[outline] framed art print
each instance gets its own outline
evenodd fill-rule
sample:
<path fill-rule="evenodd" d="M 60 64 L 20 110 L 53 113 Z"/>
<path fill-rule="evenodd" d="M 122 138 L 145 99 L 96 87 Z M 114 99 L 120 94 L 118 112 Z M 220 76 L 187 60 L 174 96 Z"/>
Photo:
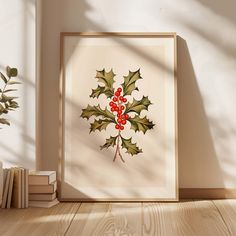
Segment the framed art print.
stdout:
<path fill-rule="evenodd" d="M 60 200 L 99 201 L 155 201 L 160 200 L 173 201 L 178 200 L 177 145 L 177 118 L 176 37 L 176 33 L 61 33 L 61 45 L 60 116 L 61 120 L 60 135 Z"/>

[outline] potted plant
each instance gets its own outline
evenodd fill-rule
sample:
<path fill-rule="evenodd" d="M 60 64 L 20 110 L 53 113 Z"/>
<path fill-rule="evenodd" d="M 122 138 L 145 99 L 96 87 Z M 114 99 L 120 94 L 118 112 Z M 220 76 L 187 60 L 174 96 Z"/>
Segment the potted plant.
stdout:
<path fill-rule="evenodd" d="M 10 113 L 8 112 L 13 111 L 19 107 L 17 102 L 16 101 L 17 97 L 9 96 L 8 94 L 11 92 L 17 91 L 17 89 L 11 87 L 14 85 L 19 84 L 21 83 L 15 80 L 12 80 L 12 78 L 17 76 L 18 72 L 16 68 L 12 68 L 8 66 L 6 68 L 6 76 L 1 72 L 0 71 L 0 76 L 3 82 L 2 85 L 2 87 L 0 87 L 0 124 L 5 125 L 10 125 L 10 123 L 5 117 L 4 119 L 4 115 Z"/>
<path fill-rule="evenodd" d="M 17 76 L 18 72 L 16 68 L 12 68 L 8 66 L 6 68 L 6 75 L 4 75 L 1 71 L 0 74 L 1 81 L 0 84 L 0 125 L 10 125 L 10 122 L 4 116 L 10 112 L 20 107 L 16 101 L 17 97 L 12 96 L 8 95 L 18 90 L 12 87 L 15 85 L 20 84 L 18 81 L 11 79 Z M 0 160 L 0 206 L 2 202 L 3 179 L 3 174 L 2 163 Z M 0 129 L 2 128 L 1 126 Z"/>

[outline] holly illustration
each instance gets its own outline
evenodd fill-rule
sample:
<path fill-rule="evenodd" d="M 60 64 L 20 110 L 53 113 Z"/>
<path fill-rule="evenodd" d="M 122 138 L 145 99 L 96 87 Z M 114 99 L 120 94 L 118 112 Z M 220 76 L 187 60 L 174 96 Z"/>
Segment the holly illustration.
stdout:
<path fill-rule="evenodd" d="M 139 91 L 135 84 L 137 80 L 142 79 L 140 72 L 140 69 L 134 72 L 130 71 L 127 76 L 124 76 L 124 82 L 116 90 L 114 87 L 115 80 L 114 79 L 115 75 L 112 69 L 107 73 L 104 68 L 103 70 L 97 72 L 95 78 L 97 78 L 99 83 L 100 83 L 96 89 L 92 89 L 91 98 L 99 98 L 103 94 L 107 97 L 108 105 L 103 109 L 99 106 L 101 105 L 93 106 L 88 105 L 86 109 L 82 109 L 81 117 L 89 120 L 92 116 L 96 117 L 90 125 L 90 133 L 92 132 L 106 130 L 108 125 L 113 125 L 117 131 L 117 135 L 108 137 L 104 145 L 100 146 L 101 150 L 105 148 L 115 147 L 115 154 L 113 160 L 114 162 L 118 157 L 124 162 L 121 152 L 121 148 L 126 149 L 126 153 L 132 156 L 142 153 L 142 149 L 139 148 L 136 143 L 132 143 L 132 137 L 127 139 L 122 136 L 122 131 L 129 127 L 136 132 L 143 132 L 144 134 L 156 125 L 145 116 L 141 117 L 141 112 L 144 110 L 148 110 L 148 107 L 152 104 L 148 97 L 143 96 L 140 100 L 132 99 L 132 101 L 127 101 L 131 99 L 132 91 Z M 130 126 L 127 124 L 130 123 Z"/>

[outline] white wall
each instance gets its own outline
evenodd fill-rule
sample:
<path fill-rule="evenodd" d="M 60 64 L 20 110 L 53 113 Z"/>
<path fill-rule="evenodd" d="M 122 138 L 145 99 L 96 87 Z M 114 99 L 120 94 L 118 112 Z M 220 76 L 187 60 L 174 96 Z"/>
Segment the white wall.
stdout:
<path fill-rule="evenodd" d="M 0 7 L 1 11 L 0 18 L 0 71 L 5 73 L 5 67 L 8 65 L 18 68 L 19 77 L 23 85 L 18 86 L 18 91 L 14 94 L 20 97 L 18 100 L 20 107 L 17 111 L 10 113 L 8 117 L 12 126 L 0 126 L 4 129 L 0 129 L 0 160 L 2 160 L 5 167 L 19 165 L 29 168 L 35 168 L 35 24 L 35 0 L 0 0 Z"/>
<path fill-rule="evenodd" d="M 161 0 L 157 1 L 153 0 L 121 0 L 117 1 L 105 0 L 45 0 L 42 7 L 43 14 L 42 31 L 42 79 L 40 83 L 42 94 L 40 99 L 41 105 L 41 140 L 42 162 L 40 167 L 46 169 L 56 169 L 58 154 L 58 114 L 59 60 L 59 32 L 64 31 L 133 31 L 156 32 L 174 31 L 178 33 L 178 82 L 179 158 L 180 187 L 236 187 L 236 111 L 235 107 L 236 95 L 235 91 L 236 85 L 236 68 L 235 64 L 236 52 L 236 16 L 235 11 L 236 3 L 232 0 L 227 1 L 199 0 Z"/>

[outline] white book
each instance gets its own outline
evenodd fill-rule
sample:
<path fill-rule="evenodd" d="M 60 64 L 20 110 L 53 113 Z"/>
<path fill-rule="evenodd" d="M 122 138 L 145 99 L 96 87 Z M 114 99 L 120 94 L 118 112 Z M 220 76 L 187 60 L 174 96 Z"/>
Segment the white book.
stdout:
<path fill-rule="evenodd" d="M 1 208 L 5 208 L 6 206 L 7 200 L 7 196 L 9 187 L 10 175 L 10 170 L 8 169 L 4 169 L 4 173 L 5 171 L 4 175 L 6 176 L 5 179 L 4 185 L 3 196 L 2 204 Z"/>
<path fill-rule="evenodd" d="M 6 183 L 7 176 L 8 170 L 7 169 L 3 169 L 3 174 L 2 172 L 3 177 L 2 184 L 2 189 L 1 202 L 1 206 L 2 206 L 4 194 L 4 191 Z"/>
<path fill-rule="evenodd" d="M 8 190 L 7 203 L 7 208 L 10 208 L 11 207 L 12 195 L 13 186 L 14 176 L 14 168 L 12 168 L 8 171 L 10 171 L 10 175 L 9 186 Z"/>
<path fill-rule="evenodd" d="M 14 173 L 13 189 L 12 196 L 12 206 L 15 208 L 21 208 L 21 171 L 20 169 L 16 167 Z"/>
<path fill-rule="evenodd" d="M 30 170 L 26 169 L 24 171 L 24 181 L 25 185 L 24 192 L 25 197 L 24 201 L 25 205 L 24 203 L 25 208 L 28 208 L 29 195 L 28 190 L 28 177 L 29 171 Z"/>
<path fill-rule="evenodd" d="M 56 181 L 56 171 L 30 171 L 29 174 L 29 185 L 48 185 Z"/>
<path fill-rule="evenodd" d="M 57 189 L 57 183 L 56 181 L 51 184 L 49 185 L 29 185 L 29 191 L 30 195 L 32 192 L 32 194 L 34 193 L 41 194 L 52 193 L 50 194 L 54 193 Z"/>
<path fill-rule="evenodd" d="M 25 183 L 24 172 L 24 168 L 20 168 L 21 172 L 20 170 L 21 174 L 21 208 L 25 208 L 25 189 L 24 191 L 25 187 Z"/>
<path fill-rule="evenodd" d="M 55 199 L 56 197 L 56 192 L 55 192 L 51 194 L 29 194 L 29 200 L 32 201 L 51 201 Z"/>
<path fill-rule="evenodd" d="M 58 204 L 59 202 L 57 198 L 52 201 L 29 201 L 29 207 L 36 207 L 45 208 L 49 208 Z"/>

